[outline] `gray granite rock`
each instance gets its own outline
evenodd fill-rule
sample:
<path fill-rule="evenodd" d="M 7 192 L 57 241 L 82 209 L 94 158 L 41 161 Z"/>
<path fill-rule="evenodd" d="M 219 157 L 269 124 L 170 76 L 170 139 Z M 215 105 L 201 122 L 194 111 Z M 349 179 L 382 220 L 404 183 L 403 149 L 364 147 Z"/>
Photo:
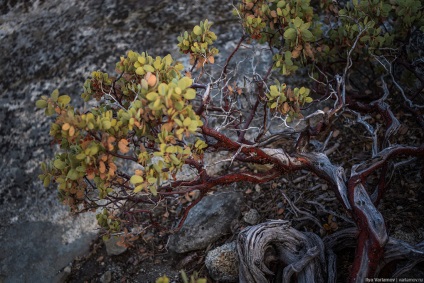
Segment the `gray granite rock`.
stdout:
<path fill-rule="evenodd" d="M 241 192 L 224 192 L 204 197 L 198 204 L 191 209 L 182 227 L 179 232 L 171 236 L 168 245 L 169 249 L 178 253 L 184 253 L 190 251 L 206 248 L 210 244 L 222 236 L 231 233 L 231 222 L 240 216 L 240 207 L 243 196 Z"/>
<path fill-rule="evenodd" d="M 208 270 L 210 276 L 215 280 L 221 282 L 236 282 L 238 279 L 239 270 L 238 261 L 237 247 L 235 242 L 230 242 L 216 248 L 208 252 L 205 260 L 205 264 Z"/>

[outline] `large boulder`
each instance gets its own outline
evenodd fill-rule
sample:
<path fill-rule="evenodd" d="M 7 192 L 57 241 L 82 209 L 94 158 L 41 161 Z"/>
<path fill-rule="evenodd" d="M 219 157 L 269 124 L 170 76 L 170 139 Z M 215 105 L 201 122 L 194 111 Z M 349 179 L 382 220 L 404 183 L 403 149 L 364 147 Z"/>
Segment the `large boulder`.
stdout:
<path fill-rule="evenodd" d="M 231 223 L 234 219 L 238 219 L 240 215 L 240 207 L 243 196 L 241 192 L 226 192 L 204 197 L 198 204 L 191 209 L 181 229 L 175 234 L 171 236 L 168 245 L 169 249 L 178 253 L 182 253 L 205 248 L 222 236 L 231 233 Z"/>

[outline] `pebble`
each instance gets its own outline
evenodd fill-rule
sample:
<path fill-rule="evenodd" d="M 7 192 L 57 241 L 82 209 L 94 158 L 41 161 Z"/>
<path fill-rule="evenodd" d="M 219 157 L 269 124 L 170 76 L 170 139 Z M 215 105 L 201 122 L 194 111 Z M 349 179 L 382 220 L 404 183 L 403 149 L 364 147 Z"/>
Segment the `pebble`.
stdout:
<path fill-rule="evenodd" d="M 251 209 L 243 216 L 243 220 L 247 223 L 253 225 L 254 225 L 258 224 L 260 220 L 260 216 L 259 212 L 255 209 Z"/>

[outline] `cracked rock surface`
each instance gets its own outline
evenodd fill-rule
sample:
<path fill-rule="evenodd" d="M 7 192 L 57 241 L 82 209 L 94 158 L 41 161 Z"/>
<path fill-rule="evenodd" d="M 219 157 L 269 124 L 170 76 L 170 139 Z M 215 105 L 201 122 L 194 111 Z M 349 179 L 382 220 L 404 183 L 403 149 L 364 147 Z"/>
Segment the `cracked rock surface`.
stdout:
<path fill-rule="evenodd" d="M 87 252 L 90 243 L 97 234 L 97 226 L 94 214 L 85 214 L 74 218 L 57 200 L 54 188 L 44 189 L 38 179 L 40 161 L 51 159 L 56 148 L 50 145 L 49 128 L 50 118 L 46 118 L 42 111 L 36 109 L 34 103 L 42 95 L 49 95 L 56 87 L 77 101 L 77 105 L 82 106 L 81 93 L 84 80 L 95 70 L 113 72 L 116 61 L 130 49 L 141 52 L 147 51 L 154 56 L 170 53 L 176 58 L 181 57 L 176 48 L 178 34 L 207 17 L 215 23 L 213 29 L 219 36 L 218 47 L 240 36 L 239 25 L 231 15 L 231 1 L 188 1 L 146 0 L 142 1 L 128 0 L 80 1 L 38 0 L 32 1 L 22 0 L 0 2 L 0 147 L 0 240 L 0 282 L 56 282 L 61 280 L 61 273 L 74 258 Z"/>

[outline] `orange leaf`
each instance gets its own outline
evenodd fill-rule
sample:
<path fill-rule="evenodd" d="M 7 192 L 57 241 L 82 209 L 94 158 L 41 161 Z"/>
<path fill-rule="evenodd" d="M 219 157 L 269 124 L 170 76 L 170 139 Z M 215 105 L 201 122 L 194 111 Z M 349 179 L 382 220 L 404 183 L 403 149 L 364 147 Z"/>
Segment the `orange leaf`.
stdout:
<path fill-rule="evenodd" d="M 284 102 L 283 107 L 283 112 L 286 113 L 290 110 L 290 107 L 288 103 L 286 102 Z"/>
<path fill-rule="evenodd" d="M 89 172 L 88 174 L 87 172 L 87 177 L 89 180 L 93 180 L 95 176 L 94 172 Z"/>
<path fill-rule="evenodd" d="M 103 161 L 100 161 L 99 164 L 99 169 L 100 173 L 105 173 L 106 169 L 106 167 Z"/>
<path fill-rule="evenodd" d="M 68 123 L 64 123 L 62 126 L 62 130 L 65 131 L 69 130 L 70 126 L 70 124 Z"/>
<path fill-rule="evenodd" d="M 292 58 L 298 58 L 300 54 L 300 50 L 296 50 L 298 49 L 295 50 L 291 52 L 292 54 Z"/>
<path fill-rule="evenodd" d="M 148 85 L 152 87 L 153 86 L 156 84 L 157 80 L 156 76 L 150 72 L 148 72 L 145 77 L 147 81 Z"/>
<path fill-rule="evenodd" d="M 75 133 L 75 129 L 72 125 L 69 129 L 69 136 L 71 136 L 72 137 Z"/>
<path fill-rule="evenodd" d="M 119 150 L 123 153 L 125 153 L 129 152 L 129 148 L 128 146 L 129 142 L 125 139 L 121 139 L 118 144 L 118 146 Z"/>
<path fill-rule="evenodd" d="M 110 168 L 114 171 L 118 170 L 117 169 L 117 167 L 115 163 L 111 162 L 108 163 L 109 167 Z"/>
<path fill-rule="evenodd" d="M 208 61 L 212 64 L 214 64 L 214 57 L 213 56 L 209 56 Z"/>

